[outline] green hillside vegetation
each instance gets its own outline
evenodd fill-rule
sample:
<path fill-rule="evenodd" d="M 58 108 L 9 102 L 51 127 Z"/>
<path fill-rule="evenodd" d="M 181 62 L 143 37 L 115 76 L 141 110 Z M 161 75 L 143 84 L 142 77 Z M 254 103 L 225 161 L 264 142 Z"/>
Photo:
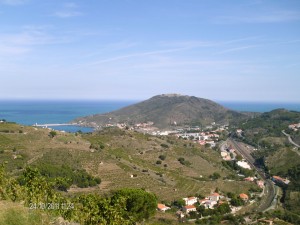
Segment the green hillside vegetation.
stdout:
<path fill-rule="evenodd" d="M 300 200 L 299 196 L 300 192 L 299 188 L 300 184 L 299 182 L 300 150 L 296 148 L 291 144 L 289 142 L 287 138 L 281 131 L 284 130 L 291 135 L 294 140 L 299 140 L 299 132 L 296 132 L 289 130 L 288 125 L 295 123 L 299 123 L 300 119 L 300 112 L 284 110 L 285 109 L 279 109 L 264 113 L 255 118 L 249 119 L 238 126 L 243 130 L 243 136 L 238 138 L 247 143 L 259 148 L 254 154 L 257 163 L 261 165 L 270 176 L 277 175 L 285 178 L 286 177 L 292 181 L 288 186 L 283 187 L 284 196 L 281 200 L 284 204 L 283 205 L 288 212 L 284 215 L 289 218 L 294 217 L 293 213 L 299 214 L 300 208 Z M 282 219 L 284 216 L 280 214 Z"/>
<path fill-rule="evenodd" d="M 59 192 L 54 189 L 56 185 L 57 180 L 53 182 L 49 182 L 41 175 L 37 169 L 28 168 L 22 173 L 25 181 L 24 185 L 19 185 L 15 179 L 9 177 L 4 171 L 3 166 L 0 170 L 0 200 L 5 200 L 4 204 L 12 205 L 6 201 L 20 202 L 24 202 L 24 206 L 28 207 L 30 211 L 26 213 L 21 207 L 6 208 L 2 214 L 3 217 L 0 220 L 0 224 L 3 223 L 7 225 L 20 224 L 39 224 L 53 224 L 53 218 L 60 216 L 65 220 L 77 222 L 83 225 L 114 224 L 132 224 L 149 218 L 154 215 L 157 203 L 156 196 L 141 189 L 122 189 L 117 192 L 105 197 L 95 194 L 82 194 L 71 197 L 64 196 Z"/>
<path fill-rule="evenodd" d="M 103 160 L 108 162 L 99 165 L 99 174 L 102 181 L 108 189 L 115 189 L 121 186 L 126 187 L 130 187 L 133 185 L 140 186 L 157 194 L 160 200 L 169 201 L 182 197 L 182 192 L 186 195 L 192 195 L 196 193 L 210 193 L 216 186 L 220 186 L 222 190 L 227 191 L 231 190 L 240 191 L 250 184 L 239 183 L 235 185 L 223 178 L 229 176 L 234 176 L 233 171 L 222 166 L 220 154 L 216 151 L 202 147 L 188 140 L 181 140 L 169 136 L 163 137 L 156 137 L 135 132 L 110 128 L 96 133 L 83 135 L 83 138 L 96 145 L 98 142 L 105 143 L 105 148 L 101 151 Z M 210 178 L 214 173 L 218 173 L 221 177 L 215 180 Z M 130 178 L 130 174 L 137 175 L 133 178 Z M 164 145 L 170 146 L 166 149 Z"/>
<path fill-rule="evenodd" d="M 91 176 L 83 169 L 79 170 L 75 170 L 70 167 L 65 165 L 61 165 L 49 164 L 40 163 L 33 166 L 36 168 L 40 171 L 41 175 L 47 178 L 47 180 L 52 181 L 59 178 L 61 179 L 61 183 L 59 184 L 58 189 L 62 191 L 66 191 L 72 186 L 70 185 L 75 185 L 79 187 L 80 188 L 92 187 L 97 185 L 100 184 L 101 180 L 100 178 Z M 20 183 L 24 183 L 24 180 L 22 176 L 21 176 L 19 180 Z"/>
<path fill-rule="evenodd" d="M 240 128 L 244 130 L 244 135 L 246 139 L 250 143 L 255 146 L 261 141 L 262 141 L 261 145 L 264 147 L 268 147 L 269 141 L 264 141 L 261 139 L 269 137 L 284 137 L 282 134 L 282 130 L 288 131 L 288 125 L 294 123 L 298 123 L 300 120 L 300 112 L 293 111 L 289 111 L 284 109 L 278 109 L 270 112 L 263 113 L 261 115 L 251 119 L 248 119 L 240 124 Z M 276 148 L 277 146 L 275 145 L 270 147 Z"/>
<path fill-rule="evenodd" d="M 114 203 L 112 198 L 107 199 L 101 196 L 111 196 L 120 189 L 142 189 L 157 196 L 158 201 L 170 204 L 175 200 L 194 195 L 207 195 L 218 187 L 220 191 L 239 193 L 248 191 L 254 184 L 238 180 L 234 182 L 227 179 L 236 177 L 236 172 L 222 165 L 222 160 L 218 151 L 206 148 L 190 141 L 168 136 L 157 137 L 143 134 L 132 131 L 109 128 L 89 134 L 56 132 L 54 136 L 49 135 L 50 130 L 46 129 L 22 126 L 16 124 L 0 123 L 0 130 L 9 130 L 9 132 L 0 132 L 0 163 L 4 165 L 6 175 L 12 179 L 12 183 L 2 179 L 1 184 L 7 194 L 3 199 L 9 199 L 13 201 L 24 201 L 28 203 L 28 195 L 42 195 L 41 188 L 32 189 L 32 193 L 29 192 L 28 180 L 24 175 L 29 168 L 34 171 L 32 179 L 37 176 L 40 184 L 46 185 L 44 190 L 50 190 L 49 199 L 57 195 L 53 201 L 74 201 L 80 205 L 82 201 L 87 202 L 96 200 L 108 205 L 125 204 L 125 202 Z M 68 219 L 69 212 L 63 211 L 56 214 Z M 45 197 L 35 197 L 35 201 L 45 201 Z M 174 212 L 169 219 L 176 221 Z M 133 218 L 139 219 L 132 213 Z M 153 217 L 151 212 L 148 217 Z M 82 196 L 77 201 L 78 196 Z M 93 195 L 89 197 L 88 193 Z"/>
<path fill-rule="evenodd" d="M 298 123 L 300 120 L 300 112 L 293 111 L 289 111 L 284 109 L 278 109 L 270 112 L 266 112 L 255 118 L 249 119 L 239 124 L 239 126 L 243 131 L 243 136 L 238 138 L 247 143 L 260 149 L 256 151 L 254 155 L 258 160 L 269 156 L 272 157 L 272 154 L 279 154 L 278 152 L 287 151 L 293 147 L 289 142 L 286 136 L 282 134 L 282 129 L 289 133 L 288 125 L 294 123 Z M 287 171 L 289 164 L 283 169 Z M 272 164 L 267 165 L 272 167 Z M 294 138 L 296 135 L 294 133 Z"/>

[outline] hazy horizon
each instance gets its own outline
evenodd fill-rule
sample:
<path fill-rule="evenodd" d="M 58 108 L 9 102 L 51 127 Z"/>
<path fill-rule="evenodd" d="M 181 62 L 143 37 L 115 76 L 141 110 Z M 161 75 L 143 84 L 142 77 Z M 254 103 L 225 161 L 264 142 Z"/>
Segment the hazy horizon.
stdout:
<path fill-rule="evenodd" d="M 48 102 L 46 101 L 53 102 L 139 102 L 147 100 L 158 95 L 154 95 L 149 98 L 141 99 L 132 99 L 118 98 L 112 99 L 106 98 L 97 98 L 99 99 L 93 98 L 80 99 L 70 98 L 71 99 L 63 98 L 56 98 L 58 99 L 52 98 L 42 98 L 5 98 L 7 99 L 0 98 L 0 102 L 14 101 L 19 102 L 24 102 L 28 101 L 37 102 Z M 300 104 L 300 100 L 298 101 L 276 101 L 274 100 L 264 101 L 244 100 L 246 101 L 240 100 L 228 100 L 220 99 L 222 100 L 216 99 L 212 99 L 204 98 L 215 102 L 220 103 L 218 104 L 225 103 L 241 103 L 266 104 Z M 199 98 L 203 98 L 201 96 L 189 95 L 190 96 L 198 97 Z"/>

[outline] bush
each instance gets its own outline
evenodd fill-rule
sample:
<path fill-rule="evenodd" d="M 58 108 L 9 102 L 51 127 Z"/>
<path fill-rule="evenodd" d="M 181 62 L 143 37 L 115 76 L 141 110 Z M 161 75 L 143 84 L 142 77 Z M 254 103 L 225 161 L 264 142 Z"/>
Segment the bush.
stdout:
<path fill-rule="evenodd" d="M 49 134 L 50 137 L 53 138 L 57 135 L 57 132 L 55 131 L 50 131 Z"/>
<path fill-rule="evenodd" d="M 84 170 L 83 169 L 79 170 L 75 170 L 65 165 L 59 166 L 61 165 L 55 165 L 44 163 L 45 164 L 40 164 L 36 165 L 36 168 L 41 172 L 39 173 L 49 181 L 56 182 L 55 186 L 58 190 L 65 191 L 70 188 L 72 184 L 76 185 L 81 188 L 91 187 L 101 183 L 101 179 L 97 177 L 94 177 L 90 175 Z M 19 182 L 22 183 L 22 181 Z"/>
<path fill-rule="evenodd" d="M 190 166 L 192 164 L 188 161 L 184 159 L 186 158 L 181 157 L 179 158 L 178 159 L 178 160 L 181 164 L 186 166 Z"/>
<path fill-rule="evenodd" d="M 129 216 L 133 218 L 134 218 L 135 221 L 141 221 L 144 219 L 148 219 L 153 216 L 154 216 L 156 211 L 157 205 L 157 199 L 155 195 L 151 193 L 149 193 L 141 189 L 133 189 L 125 188 L 116 192 L 112 198 L 113 200 L 124 197 L 126 200 L 126 210 Z"/>
<path fill-rule="evenodd" d="M 216 180 L 220 178 L 221 176 L 219 173 L 215 172 L 213 174 L 208 177 L 214 180 Z"/>
<path fill-rule="evenodd" d="M 240 198 L 233 197 L 235 198 L 232 198 L 230 202 L 232 206 L 240 206 L 244 205 L 244 201 Z"/>
<path fill-rule="evenodd" d="M 161 147 L 165 148 L 169 148 L 169 146 L 168 145 L 163 143 L 162 145 L 161 143 Z"/>
<path fill-rule="evenodd" d="M 161 155 L 160 154 L 159 159 L 164 160 L 166 159 L 166 155 Z"/>

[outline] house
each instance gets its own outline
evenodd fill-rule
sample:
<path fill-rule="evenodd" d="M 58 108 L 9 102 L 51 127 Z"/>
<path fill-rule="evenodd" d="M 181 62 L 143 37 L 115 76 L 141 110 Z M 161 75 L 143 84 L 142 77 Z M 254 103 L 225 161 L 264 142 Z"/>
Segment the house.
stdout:
<path fill-rule="evenodd" d="M 245 161 L 239 161 L 238 160 L 237 165 L 243 168 L 251 170 L 251 168 L 249 164 Z"/>
<path fill-rule="evenodd" d="M 185 212 L 187 214 L 192 211 L 196 211 L 196 207 L 192 205 L 187 205 L 183 207 L 183 212 Z"/>
<path fill-rule="evenodd" d="M 224 158 L 228 156 L 228 153 L 223 151 L 221 151 L 221 156 Z"/>
<path fill-rule="evenodd" d="M 296 124 L 292 124 L 288 126 L 290 129 L 297 130 L 297 128 L 300 128 L 300 123 Z"/>
<path fill-rule="evenodd" d="M 198 142 L 200 145 L 205 145 L 206 143 L 207 142 L 203 140 Z"/>
<path fill-rule="evenodd" d="M 260 180 L 258 180 L 256 181 L 257 185 L 261 188 L 264 188 L 264 181 Z"/>
<path fill-rule="evenodd" d="M 290 182 L 288 179 L 285 179 L 278 176 L 273 176 L 272 179 L 272 181 L 276 182 L 275 183 L 288 185 Z"/>
<path fill-rule="evenodd" d="M 215 193 L 212 194 L 207 198 L 212 201 L 217 201 L 215 202 L 219 201 L 220 197 L 221 197 L 220 194 L 215 192 Z"/>
<path fill-rule="evenodd" d="M 207 198 L 199 200 L 200 205 L 202 205 L 208 200 L 210 199 Z"/>
<path fill-rule="evenodd" d="M 190 197 L 186 198 L 184 198 L 182 199 L 186 202 L 185 203 L 186 206 L 193 205 L 198 201 L 198 198 L 196 197 Z"/>
<path fill-rule="evenodd" d="M 246 181 L 250 181 L 250 182 L 254 181 L 254 177 L 247 177 L 243 179 Z"/>
<path fill-rule="evenodd" d="M 166 205 L 159 203 L 158 202 L 157 209 L 160 211 L 165 212 L 165 211 L 170 209 L 171 208 L 166 206 Z"/>
<path fill-rule="evenodd" d="M 207 209 L 213 209 L 216 204 L 217 206 L 217 201 L 211 200 L 207 200 L 201 205 L 205 205 L 203 206 Z"/>
<path fill-rule="evenodd" d="M 242 193 L 238 196 L 244 201 L 248 201 L 249 199 L 248 195 L 243 193 Z"/>
<path fill-rule="evenodd" d="M 242 136 L 242 131 L 243 133 L 242 129 L 238 129 L 237 128 L 236 133 L 238 136 Z"/>

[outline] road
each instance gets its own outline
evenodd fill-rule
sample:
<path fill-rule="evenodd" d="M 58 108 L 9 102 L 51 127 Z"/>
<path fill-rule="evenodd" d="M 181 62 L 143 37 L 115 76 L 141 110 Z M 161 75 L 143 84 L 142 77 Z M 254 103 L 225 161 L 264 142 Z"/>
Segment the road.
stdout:
<path fill-rule="evenodd" d="M 300 148 L 300 146 L 293 141 L 289 134 L 285 133 L 285 132 L 283 129 L 282 132 L 285 136 L 287 136 L 290 143 L 299 148 Z"/>
<path fill-rule="evenodd" d="M 266 211 L 272 207 L 272 204 L 276 196 L 275 192 L 275 188 L 273 183 L 271 180 L 267 179 L 263 171 L 254 164 L 255 160 L 254 159 L 251 155 L 248 149 L 242 144 L 237 142 L 231 138 L 229 138 L 229 140 L 233 145 L 237 152 L 239 152 L 257 172 L 264 181 L 265 182 L 264 195 L 263 199 L 261 200 L 260 204 L 257 209 L 258 212 L 261 212 Z"/>

